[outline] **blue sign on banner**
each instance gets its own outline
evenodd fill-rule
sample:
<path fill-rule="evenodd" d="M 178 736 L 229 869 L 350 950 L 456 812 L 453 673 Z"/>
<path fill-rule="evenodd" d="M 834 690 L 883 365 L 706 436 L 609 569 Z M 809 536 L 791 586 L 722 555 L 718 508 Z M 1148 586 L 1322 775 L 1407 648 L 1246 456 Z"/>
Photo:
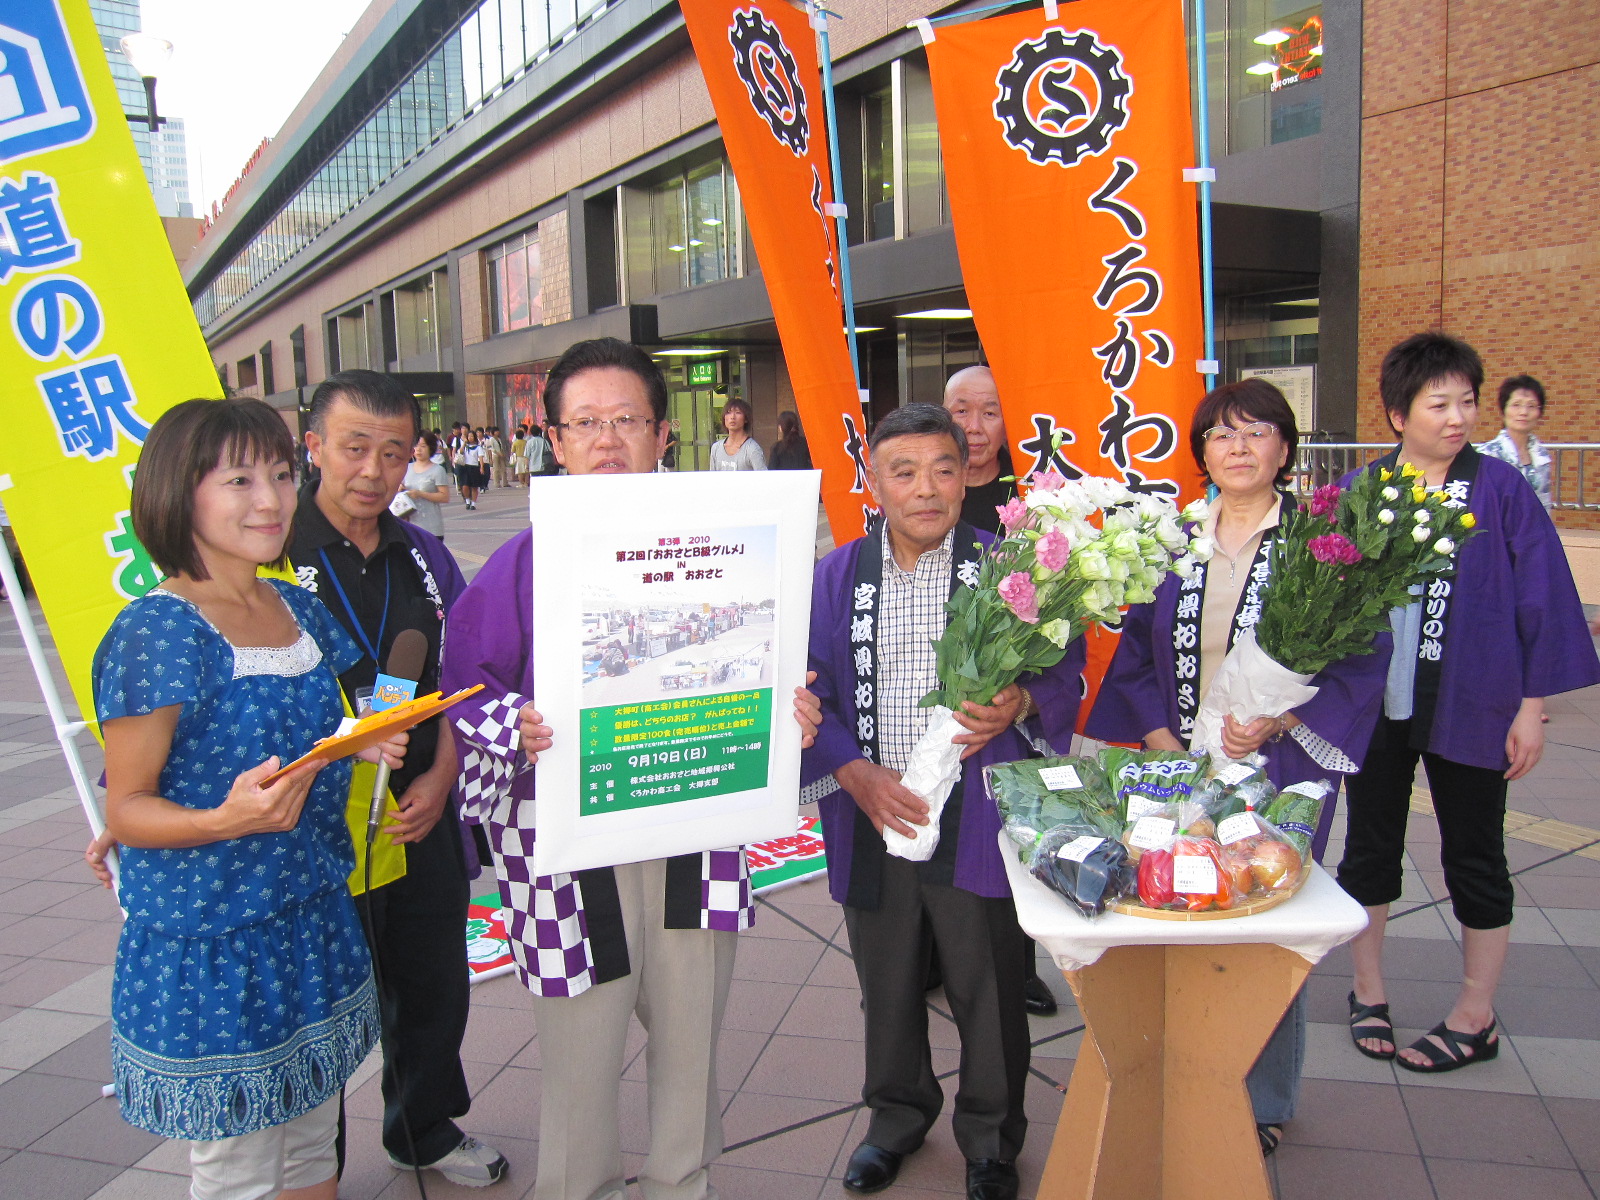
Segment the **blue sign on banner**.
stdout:
<path fill-rule="evenodd" d="M 94 130 L 94 115 L 59 4 L 54 0 L 6 0 L 0 11 L 0 163 L 79 143 L 87 139 Z"/>

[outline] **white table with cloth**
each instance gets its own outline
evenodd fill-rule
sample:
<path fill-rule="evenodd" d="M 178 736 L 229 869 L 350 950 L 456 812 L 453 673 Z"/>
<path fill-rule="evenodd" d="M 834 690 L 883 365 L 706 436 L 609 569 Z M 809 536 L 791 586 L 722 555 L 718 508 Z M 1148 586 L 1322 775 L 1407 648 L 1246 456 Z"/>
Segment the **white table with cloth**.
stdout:
<path fill-rule="evenodd" d="M 1071 987 L 1086 1027 L 1040 1188 L 1039 1200 L 1270 1200 L 1272 1195 L 1244 1079 L 1315 962 L 1366 927 L 1365 911 L 1316 865 L 1297 894 L 1273 908 L 1240 918 L 1191 921 L 1162 920 L 1111 912 L 1090 920 L 1029 874 L 1002 832 L 1002 850 L 1021 927 L 1050 953 Z"/>

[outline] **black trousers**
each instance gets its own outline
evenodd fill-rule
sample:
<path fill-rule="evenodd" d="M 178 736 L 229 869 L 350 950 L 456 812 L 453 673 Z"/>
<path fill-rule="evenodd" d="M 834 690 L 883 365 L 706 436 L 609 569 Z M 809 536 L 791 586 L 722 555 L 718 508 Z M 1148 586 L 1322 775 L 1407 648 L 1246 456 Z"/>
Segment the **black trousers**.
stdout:
<path fill-rule="evenodd" d="M 454 807 L 450 804 L 436 826 L 422 841 L 407 846 L 407 875 L 371 892 L 369 937 L 383 981 L 380 999 L 384 1035 L 382 1089 L 385 1102 L 382 1136 L 384 1148 L 402 1162 L 411 1163 L 411 1153 L 401 1115 L 403 1108 L 419 1164 L 428 1165 L 453 1150 L 464 1136 L 453 1120 L 466 1114 L 471 1101 L 459 1055 L 468 1017 L 469 991 L 465 930 L 470 890 Z M 357 897 L 357 908 L 366 917 L 367 897 Z"/>
<path fill-rule="evenodd" d="M 1366 907 L 1392 903 L 1402 895 L 1402 863 L 1412 786 L 1419 757 L 1429 780 L 1441 836 L 1441 862 L 1455 917 L 1466 928 L 1495 929 L 1512 923 L 1514 895 L 1505 853 L 1504 835 L 1507 783 L 1501 772 L 1454 762 L 1432 753 L 1420 752 L 1408 746 L 1409 722 L 1381 718 L 1360 772 L 1346 779 L 1348 826 L 1345 850 L 1336 878 L 1345 891 Z"/>
<path fill-rule="evenodd" d="M 1016 1160 L 1026 1132 L 1024 1097 L 1031 1052 L 1023 992 L 1029 943 L 1018 925 L 1011 900 L 984 898 L 955 887 L 921 882 L 916 864 L 886 855 L 879 908 L 874 911 L 845 906 L 847 929 L 864 1002 L 866 1067 L 863 1098 L 872 1113 L 865 1141 L 904 1154 L 919 1148 L 941 1109 L 944 1096 L 932 1066 L 924 988 L 930 931 L 942 965 L 944 986 L 961 1039 L 960 1066 L 952 1125 L 958 1147 L 968 1159 Z"/>

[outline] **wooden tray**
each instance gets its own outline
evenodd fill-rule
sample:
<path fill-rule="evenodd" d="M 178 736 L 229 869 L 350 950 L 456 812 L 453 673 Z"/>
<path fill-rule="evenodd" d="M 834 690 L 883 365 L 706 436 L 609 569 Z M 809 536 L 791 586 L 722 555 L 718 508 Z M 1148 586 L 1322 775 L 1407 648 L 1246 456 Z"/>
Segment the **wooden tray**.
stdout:
<path fill-rule="evenodd" d="M 1141 918 L 1174 921 L 1206 921 L 1244 917 L 1273 908 L 1291 898 L 1304 884 L 1310 873 L 1309 866 L 1304 866 L 1292 887 L 1276 891 L 1264 897 L 1252 900 L 1227 910 L 1209 910 L 1194 912 L 1149 908 L 1136 902 L 1120 901 L 1107 906 L 1107 910 Z"/>

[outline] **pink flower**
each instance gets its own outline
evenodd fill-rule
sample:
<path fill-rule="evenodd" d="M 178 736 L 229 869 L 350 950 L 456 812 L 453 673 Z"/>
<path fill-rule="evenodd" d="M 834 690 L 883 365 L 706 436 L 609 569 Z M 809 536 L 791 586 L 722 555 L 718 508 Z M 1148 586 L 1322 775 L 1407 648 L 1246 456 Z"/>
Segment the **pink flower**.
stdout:
<path fill-rule="evenodd" d="M 1030 487 L 1048 491 L 1053 491 L 1058 489 L 1066 483 L 1066 479 L 1053 467 L 1041 472 L 1036 472 L 1029 481 Z"/>
<path fill-rule="evenodd" d="M 1026 572 L 1014 572 L 1001 581 L 997 590 L 1007 605 L 1020 620 L 1032 624 L 1037 624 L 1039 619 L 1036 590 L 1031 578 Z"/>
<path fill-rule="evenodd" d="M 1323 563 L 1330 564 L 1353 564 L 1361 561 L 1362 555 L 1355 545 L 1341 534 L 1326 534 L 1309 540 L 1307 545 L 1314 558 Z"/>
<path fill-rule="evenodd" d="M 1013 497 L 1009 502 L 996 508 L 1000 519 L 1009 534 L 1014 532 L 1023 525 L 1028 515 L 1028 509 L 1025 501 L 1019 497 Z"/>
<path fill-rule="evenodd" d="M 1336 484 L 1328 484 L 1315 489 L 1310 504 L 1310 513 L 1314 516 L 1330 516 L 1336 508 L 1341 494 L 1341 488 Z"/>
<path fill-rule="evenodd" d="M 1057 529 L 1050 529 L 1035 544 L 1036 561 L 1048 571 L 1054 572 L 1063 569 L 1069 560 L 1070 548 L 1069 539 Z"/>

